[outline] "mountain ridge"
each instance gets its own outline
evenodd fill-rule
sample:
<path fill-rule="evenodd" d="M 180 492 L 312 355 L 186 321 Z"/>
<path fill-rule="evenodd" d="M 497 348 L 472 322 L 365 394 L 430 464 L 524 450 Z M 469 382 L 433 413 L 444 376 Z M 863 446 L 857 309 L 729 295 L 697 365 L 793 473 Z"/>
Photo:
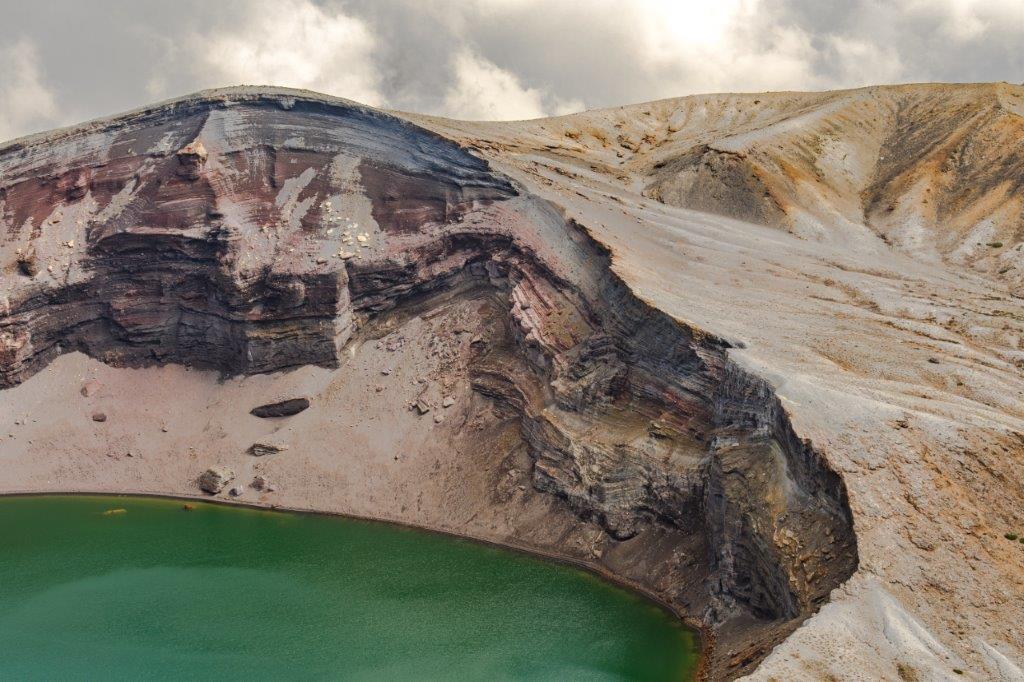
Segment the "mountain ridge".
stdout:
<path fill-rule="evenodd" d="M 287 438 L 292 448 L 258 464 L 279 486 L 260 502 L 372 515 L 556 550 L 640 582 L 719 632 L 706 672 L 720 678 L 748 672 L 754 679 L 855 679 L 863 672 L 890 679 L 946 679 L 959 669 L 983 679 L 1013 679 L 1020 673 L 1022 553 L 1007 537 L 1021 532 L 1024 489 L 1017 474 L 1024 449 L 1024 308 L 1010 278 L 949 250 L 928 254 L 903 237 L 920 207 L 906 187 L 933 176 L 934 153 L 966 148 L 955 177 L 973 177 L 986 153 L 1010 160 L 959 204 L 949 184 L 950 211 L 1005 211 L 1011 228 L 1016 197 L 999 188 L 1020 147 L 982 144 L 1008 124 L 988 101 L 971 105 L 974 89 L 923 85 L 914 97 L 875 92 L 867 101 L 834 94 L 716 96 L 516 123 L 474 123 L 379 111 L 315 94 L 255 87 L 216 91 L 5 146 L 0 153 L 0 366 L 10 387 L 0 393 L 9 436 L 0 458 L 16 490 L 95 489 L 193 494 L 199 468 L 227 463 L 246 475 L 256 472 L 246 450 L 256 438 Z M 886 121 L 925 120 L 910 156 L 885 165 L 878 100 L 892 95 Z M 829 166 L 846 148 L 812 139 L 839 122 L 857 121 L 867 149 L 846 176 Z M 249 407 L 309 394 L 312 406 L 279 428 L 247 416 Z M 947 94 L 967 104 L 922 117 Z M 928 244 L 935 227 L 916 227 Z M 142 455 L 120 458 L 108 445 Z"/>

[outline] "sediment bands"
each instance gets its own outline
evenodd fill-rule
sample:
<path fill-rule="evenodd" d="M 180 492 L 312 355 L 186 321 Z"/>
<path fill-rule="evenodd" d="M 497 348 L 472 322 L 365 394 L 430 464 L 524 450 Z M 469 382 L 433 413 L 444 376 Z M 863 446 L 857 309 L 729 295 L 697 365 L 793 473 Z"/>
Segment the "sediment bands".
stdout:
<path fill-rule="evenodd" d="M 857 566 L 856 543 L 843 483 L 808 442 L 798 439 L 770 386 L 730 361 L 725 342 L 679 323 L 638 299 L 611 270 L 609 253 L 552 206 L 531 196 L 452 143 L 389 116 L 350 105 L 281 94 L 238 93 L 185 100 L 51 139 L 1 150 L 6 299 L 0 321 L 0 385 L 20 383 L 60 353 L 77 349 L 112 364 L 129 366 L 173 362 L 238 374 L 277 371 L 312 364 L 344 370 L 343 349 L 360 329 L 437 294 L 488 291 L 507 310 L 503 331 L 513 340 L 512 353 L 477 343 L 471 378 L 474 389 L 517 418 L 533 461 L 532 484 L 625 544 L 654 524 L 702 536 L 706 557 L 677 557 L 680 572 L 702 576 L 704 599 L 680 595 L 672 606 L 753 653 L 733 659 L 713 654 L 711 675 L 729 677 L 756 664 L 778 639 L 815 610 Z"/>

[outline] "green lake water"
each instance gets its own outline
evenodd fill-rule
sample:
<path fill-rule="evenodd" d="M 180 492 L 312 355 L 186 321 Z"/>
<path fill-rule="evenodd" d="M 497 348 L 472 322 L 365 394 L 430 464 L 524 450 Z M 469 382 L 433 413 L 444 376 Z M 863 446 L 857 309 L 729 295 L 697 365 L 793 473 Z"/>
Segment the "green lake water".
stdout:
<path fill-rule="evenodd" d="M 180 501 L 150 498 L 45 496 L 0 498 L 0 679 L 149 679 L 542 680 L 691 680 L 697 659 L 697 638 L 658 606 L 579 570 L 473 542 L 378 523 L 195 503 L 195 510 L 185 512 Z"/>

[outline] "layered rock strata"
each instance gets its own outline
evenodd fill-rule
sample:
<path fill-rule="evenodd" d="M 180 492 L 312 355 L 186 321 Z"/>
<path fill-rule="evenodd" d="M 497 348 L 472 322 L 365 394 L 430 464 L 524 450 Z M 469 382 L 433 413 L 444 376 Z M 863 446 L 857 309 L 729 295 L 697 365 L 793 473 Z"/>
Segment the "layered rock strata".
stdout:
<path fill-rule="evenodd" d="M 471 380 L 474 391 L 518 423 L 518 436 L 529 452 L 531 483 L 583 520 L 598 524 L 626 554 L 638 537 L 669 538 L 687 551 L 662 548 L 658 556 L 674 565 L 650 567 L 650 589 L 708 634 L 708 672 L 718 679 L 751 669 L 778 640 L 818 608 L 857 565 L 856 543 L 843 481 L 793 429 L 770 385 L 730 361 L 727 342 L 679 322 L 637 298 L 610 269 L 611 255 L 580 226 L 450 141 L 393 117 L 345 102 L 281 93 L 236 90 L 182 100 L 91 126 L 0 148 L 0 213 L 3 298 L 0 319 L 0 385 L 18 385 L 61 353 L 78 350 L 117 366 L 178 363 L 236 374 L 284 371 L 304 365 L 338 367 L 350 341 L 382 321 L 440 297 L 485 297 L 498 311 L 492 333 L 472 340 Z"/>

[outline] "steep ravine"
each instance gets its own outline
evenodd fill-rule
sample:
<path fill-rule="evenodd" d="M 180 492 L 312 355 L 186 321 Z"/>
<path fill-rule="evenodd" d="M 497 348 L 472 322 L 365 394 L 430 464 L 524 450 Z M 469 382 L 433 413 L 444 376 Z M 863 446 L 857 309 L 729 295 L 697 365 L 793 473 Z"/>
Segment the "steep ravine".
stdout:
<path fill-rule="evenodd" d="M 853 572 L 857 564 L 856 541 L 843 482 L 807 441 L 798 438 L 771 387 L 728 359 L 728 343 L 678 322 L 638 299 L 610 269 L 610 254 L 576 225 L 443 139 L 398 120 L 346 104 L 271 94 L 241 94 L 189 100 L 137 114 L 65 138 L 2 149 L 5 280 L 12 282 L 0 322 L 0 382 L 10 387 L 26 379 L 63 351 L 79 350 L 116 366 L 180 363 L 236 375 L 280 371 L 308 364 L 336 367 L 352 337 L 433 298 L 486 297 L 499 312 L 491 334 L 472 342 L 472 389 L 516 420 L 530 456 L 533 487 L 562 501 L 576 516 L 600 525 L 622 552 L 649 552 L 648 533 L 703 550 L 704 556 L 660 551 L 673 565 L 652 570 L 649 589 L 710 634 L 706 672 L 716 680 L 750 670 Z M 61 220 L 80 209 L 79 238 L 61 243 L 69 257 L 62 277 L 45 264 Z M 76 191 L 32 191 L 108 171 L 115 164 L 127 178 L 71 183 Z M 118 162 L 95 156 L 118 146 L 118 139 L 133 140 Z M 175 152 L 140 151 L 177 137 Z M 666 574 L 681 587 L 665 589 Z M 106 147 L 90 139 L 107 135 Z"/>

